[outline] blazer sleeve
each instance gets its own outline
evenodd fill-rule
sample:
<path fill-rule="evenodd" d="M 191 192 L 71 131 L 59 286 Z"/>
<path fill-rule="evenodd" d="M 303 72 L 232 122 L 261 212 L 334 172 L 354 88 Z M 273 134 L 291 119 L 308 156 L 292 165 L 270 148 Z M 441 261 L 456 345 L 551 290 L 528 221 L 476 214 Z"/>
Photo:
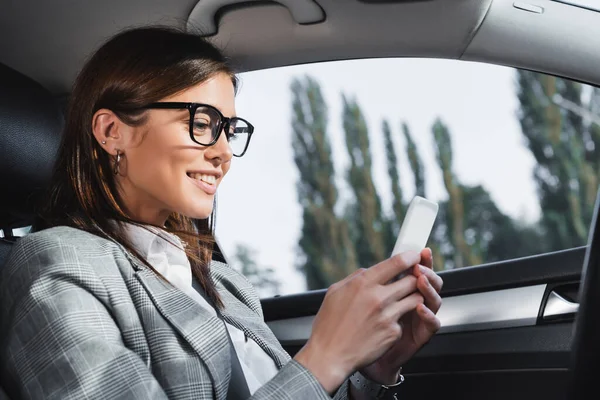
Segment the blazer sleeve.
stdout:
<path fill-rule="evenodd" d="M 7 263 L 4 267 L 0 284 L 0 302 L 2 306 L 0 325 L 0 379 L 9 396 L 21 399 L 79 399 L 83 398 L 106 399 L 168 399 L 163 390 L 141 358 L 123 345 L 120 331 L 107 308 L 108 294 L 103 283 L 94 272 L 90 265 L 80 258 L 75 248 L 62 242 L 57 237 L 39 236 L 34 239 L 22 238 L 15 246 Z"/>
<path fill-rule="evenodd" d="M 45 235 L 34 235 L 22 238 L 15 246 L 2 272 L 0 283 L 0 382 L 11 398 L 28 399 L 167 399 L 165 392 L 142 359 L 124 345 L 119 328 L 111 316 L 109 294 L 103 282 L 88 262 L 82 258 L 75 247 L 55 236 Z M 252 395 L 251 400 L 283 400 L 332 399 L 312 374 L 295 360 L 290 360 L 275 376 Z M 337 400 L 347 400 L 347 381 L 338 390 L 334 397 Z"/>
<path fill-rule="evenodd" d="M 310 371 L 309 371 L 299 363 L 292 359 L 268 382 L 256 391 L 251 398 L 251 400 L 285 400 L 318 399 L 331 399 L 331 398 Z M 348 400 L 348 380 L 346 380 L 333 396 L 334 400 Z"/>

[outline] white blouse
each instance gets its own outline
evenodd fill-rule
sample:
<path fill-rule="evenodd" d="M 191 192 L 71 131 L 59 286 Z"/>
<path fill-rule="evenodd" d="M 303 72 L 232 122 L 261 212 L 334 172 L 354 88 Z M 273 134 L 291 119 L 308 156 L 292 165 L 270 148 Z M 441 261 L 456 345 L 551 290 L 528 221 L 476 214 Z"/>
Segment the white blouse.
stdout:
<path fill-rule="evenodd" d="M 183 244 L 178 237 L 163 230 L 148 227 L 151 231 L 135 225 L 127 224 L 128 233 L 134 247 L 148 261 L 150 265 L 173 285 L 196 301 L 213 315 L 217 315 L 215 310 L 192 286 L 192 273 L 189 261 L 185 253 Z M 270 356 L 254 341 L 245 335 L 243 331 L 225 322 L 237 354 L 251 394 L 272 378 L 278 371 L 276 364 Z"/>

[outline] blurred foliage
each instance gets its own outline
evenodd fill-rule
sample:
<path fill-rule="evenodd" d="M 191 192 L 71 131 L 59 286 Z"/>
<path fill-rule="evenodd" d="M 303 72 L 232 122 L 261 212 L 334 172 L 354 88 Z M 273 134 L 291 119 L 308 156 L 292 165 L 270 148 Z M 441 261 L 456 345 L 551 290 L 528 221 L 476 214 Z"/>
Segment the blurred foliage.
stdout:
<path fill-rule="evenodd" d="M 431 131 L 437 163 L 443 182 L 446 194 L 440 201 L 440 211 L 429 244 L 433 251 L 436 269 L 451 269 L 503 260 L 585 245 L 598 189 L 600 165 L 600 125 L 594 122 L 600 114 L 600 90 L 564 79 L 528 71 L 516 71 L 516 95 L 519 105 L 517 116 L 526 145 L 537 162 L 533 175 L 542 212 L 539 222 L 526 223 L 503 213 L 497 206 L 490 194 L 482 185 L 469 186 L 461 182 L 454 170 L 454 157 L 451 130 L 440 117 L 433 121 Z M 305 275 L 309 289 L 324 288 L 346 276 L 359 267 L 368 267 L 388 257 L 392 248 L 408 203 L 404 193 L 407 183 L 401 175 L 398 166 L 403 157 L 410 168 L 415 194 L 426 198 L 425 166 L 407 123 L 401 123 L 401 137 L 397 138 L 387 118 L 381 124 L 385 151 L 385 159 L 392 197 L 391 210 L 386 214 L 373 178 L 373 163 L 368 125 L 357 99 L 342 95 L 342 123 L 349 165 L 344 177 L 350 194 L 340 209 L 338 191 L 328 128 L 328 109 L 318 82 L 307 76 L 292 81 L 292 144 L 299 175 L 297 194 L 303 210 L 303 224 L 299 245 L 301 260 L 298 267 Z M 402 139 L 405 144 L 404 153 L 397 152 L 395 141 Z"/>

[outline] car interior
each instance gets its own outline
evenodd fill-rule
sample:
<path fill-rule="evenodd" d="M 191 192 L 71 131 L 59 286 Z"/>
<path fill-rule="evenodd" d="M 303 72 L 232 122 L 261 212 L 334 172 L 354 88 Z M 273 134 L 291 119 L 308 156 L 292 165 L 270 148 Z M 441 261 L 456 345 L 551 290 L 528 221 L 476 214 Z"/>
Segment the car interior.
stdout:
<path fill-rule="evenodd" d="M 24 0 L 3 3 L 0 19 L 0 269 L 18 236 L 17 229 L 30 226 L 50 176 L 64 123 L 64 105 L 77 72 L 91 52 L 106 39 L 123 28 L 153 24 L 178 26 L 207 37 L 223 49 L 240 72 L 325 61 L 392 57 L 437 58 L 503 65 L 537 71 L 600 86 L 600 4 L 594 1 L 523 0 L 282 0 L 274 1 L 222 0 L 113 0 L 76 2 L 64 0 Z M 440 272 L 444 280 L 441 330 L 403 369 L 407 381 L 402 385 L 403 398 L 410 399 L 591 399 L 595 390 L 594 380 L 600 370 L 600 320 L 593 314 L 600 306 L 600 231 L 597 203 L 587 246 L 506 261 Z M 286 350 L 293 356 L 308 340 L 312 322 L 325 296 L 326 289 L 262 299 L 265 319 Z"/>

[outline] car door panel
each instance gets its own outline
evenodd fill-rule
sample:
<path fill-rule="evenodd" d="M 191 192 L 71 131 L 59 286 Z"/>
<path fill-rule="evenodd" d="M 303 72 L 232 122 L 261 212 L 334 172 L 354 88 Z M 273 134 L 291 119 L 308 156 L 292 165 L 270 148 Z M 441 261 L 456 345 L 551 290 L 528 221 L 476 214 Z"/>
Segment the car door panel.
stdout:
<path fill-rule="evenodd" d="M 537 398 L 552 399 L 563 398 L 568 380 L 573 323 L 577 309 L 577 296 L 586 246 L 573 249 L 440 273 L 444 280 L 442 295 L 444 302 L 438 314 L 442 323 L 442 330 L 403 368 L 407 379 L 401 391 L 408 398 L 432 399 L 439 398 L 482 399 L 508 398 L 512 400 Z M 294 295 L 275 297 L 262 300 L 265 319 L 288 352 L 293 355 L 302 347 L 310 335 L 312 321 L 324 297 L 326 289 Z"/>

